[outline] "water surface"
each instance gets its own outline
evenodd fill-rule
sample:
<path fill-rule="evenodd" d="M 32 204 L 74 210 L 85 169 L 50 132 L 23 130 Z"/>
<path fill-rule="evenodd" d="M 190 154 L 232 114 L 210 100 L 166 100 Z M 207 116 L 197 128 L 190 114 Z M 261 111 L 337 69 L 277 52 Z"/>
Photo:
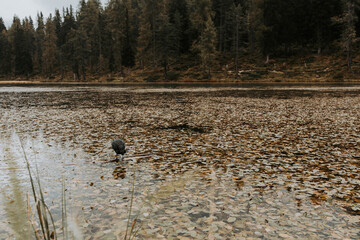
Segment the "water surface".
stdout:
<path fill-rule="evenodd" d="M 138 239 L 239 239 L 243 238 L 276 239 L 324 239 L 359 239 L 360 134 L 360 85 L 284 85 L 204 84 L 121 85 L 86 85 L 56 86 L 48 85 L 0 87 L 0 165 L 1 173 L 0 238 L 9 238 L 31 234 L 27 221 L 27 193 L 31 193 L 21 143 L 25 146 L 25 152 L 36 175 L 36 165 L 47 202 L 56 220 L 57 225 L 61 227 L 61 209 L 62 183 L 65 183 L 70 232 L 87 239 L 109 239 L 125 235 L 134 177 L 133 209 L 130 220 L 137 219 Z M 128 152 L 124 162 L 112 162 L 115 157 L 110 144 L 113 138 L 123 138 L 127 144 Z"/>

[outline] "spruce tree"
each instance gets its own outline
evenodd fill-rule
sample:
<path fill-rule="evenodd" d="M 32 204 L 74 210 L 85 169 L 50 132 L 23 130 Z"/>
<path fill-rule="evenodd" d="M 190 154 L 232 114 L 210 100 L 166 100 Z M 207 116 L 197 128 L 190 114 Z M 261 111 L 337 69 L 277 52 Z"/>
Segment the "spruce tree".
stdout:
<path fill-rule="evenodd" d="M 360 1 L 358 0 L 341 0 L 343 1 L 344 11 L 341 20 L 343 24 L 342 41 L 347 54 L 347 68 L 350 73 L 352 66 L 353 62 L 352 57 L 353 59 L 353 47 L 356 37 L 356 31 L 355 26 L 356 28 L 357 17 L 355 13 L 355 9 L 359 6 Z"/>
<path fill-rule="evenodd" d="M 36 53 L 35 55 L 37 70 L 40 73 L 44 72 L 43 71 L 43 52 L 45 33 L 45 26 L 42 12 L 41 12 L 37 14 L 37 19 L 36 38 Z"/>
<path fill-rule="evenodd" d="M 44 70 L 44 71 L 47 75 L 49 78 L 51 76 L 55 69 L 57 52 L 57 41 L 58 39 L 56 33 L 56 26 L 53 20 L 51 14 L 50 16 L 47 20 L 45 26 L 45 32 L 43 50 Z"/>
<path fill-rule="evenodd" d="M 63 63 L 62 63 L 66 72 L 67 68 L 71 68 L 78 81 L 78 77 L 79 71 L 78 73 L 78 68 L 74 67 L 76 66 L 75 62 L 77 61 L 75 55 L 74 57 L 75 45 L 72 38 L 72 32 L 76 32 L 76 24 L 75 17 L 74 15 L 72 6 L 70 4 L 70 7 L 66 9 L 63 15 L 63 22 L 62 26 L 61 37 L 60 35 L 62 45 L 60 50 L 63 56 Z"/>
<path fill-rule="evenodd" d="M 173 24 L 176 32 L 176 38 L 180 40 L 177 44 L 179 49 L 179 54 L 188 52 L 191 46 L 190 31 L 189 32 L 190 23 L 188 6 L 186 0 L 172 0 L 170 1 L 169 2 L 169 7 L 168 11 L 169 19 L 170 23 Z"/>
<path fill-rule="evenodd" d="M 314 0 L 309 3 L 308 8 L 305 7 L 303 11 L 308 12 L 302 15 L 310 16 L 304 19 L 310 19 L 304 22 L 299 20 L 300 30 L 301 28 L 301 36 L 297 37 L 301 41 L 305 41 L 304 36 L 308 36 L 308 39 L 313 43 L 314 43 L 317 50 L 318 55 L 321 54 L 324 48 L 328 48 L 334 40 L 340 36 L 337 24 L 333 24 L 331 19 L 335 16 L 339 16 L 341 13 L 341 1 L 337 0 Z M 301 18 L 299 16 L 297 19 Z"/>
<path fill-rule="evenodd" d="M 32 73 L 33 69 L 32 54 L 30 47 L 28 32 L 29 28 L 27 21 L 24 20 L 22 25 L 19 18 L 15 16 L 12 24 L 9 30 L 11 41 L 13 51 L 12 52 L 13 57 L 14 75 L 23 75 L 28 77 Z"/>
<path fill-rule="evenodd" d="M 246 15 L 244 12 L 243 6 L 240 3 L 236 5 L 234 3 L 232 7 L 231 8 L 231 13 L 229 13 L 229 14 L 231 21 L 230 20 L 232 27 L 233 25 L 233 45 L 233 49 L 235 53 L 235 75 L 236 79 L 238 78 L 239 68 L 239 55 L 241 40 L 241 36 L 245 33 L 246 33 L 247 28 L 246 21 Z"/>
<path fill-rule="evenodd" d="M 128 7 L 126 5 L 125 12 L 125 23 L 124 36 L 122 40 L 123 45 L 122 48 L 122 58 L 123 62 L 122 62 L 125 67 L 133 67 L 135 64 L 135 56 L 131 42 L 132 40 L 131 36 L 130 27 L 129 23 L 130 23 Z"/>
<path fill-rule="evenodd" d="M 204 70 L 207 70 L 208 77 L 210 80 L 211 76 L 211 69 L 215 63 L 216 61 L 216 57 L 217 53 L 216 48 L 216 30 L 213 22 L 210 16 L 206 22 L 205 27 L 200 36 L 198 47 L 200 51 L 200 55 L 202 63 Z"/>
<path fill-rule="evenodd" d="M 249 51 L 252 53 L 260 52 L 262 52 L 263 34 L 266 28 L 264 24 L 264 1 L 266 0 L 250 0 L 246 3 L 248 4 L 247 9 L 247 14 L 248 24 L 247 22 L 248 29 L 248 33 Z"/>
<path fill-rule="evenodd" d="M 139 35 L 137 39 L 137 49 L 136 60 L 139 66 L 143 69 L 148 62 L 149 58 L 149 51 L 151 47 L 151 43 L 152 35 L 150 19 L 149 15 L 147 14 L 145 1 L 142 1 L 140 5 L 141 9 L 141 13 L 139 17 Z"/>
<path fill-rule="evenodd" d="M 11 72 L 11 45 L 9 39 L 7 30 L 5 26 L 2 18 L 0 16 L 0 75 L 9 75 Z"/>
<path fill-rule="evenodd" d="M 232 5 L 235 2 L 232 0 L 213 0 L 213 8 L 215 13 L 214 18 L 214 24 L 217 30 L 218 47 L 219 51 L 219 52 L 223 52 L 225 55 L 225 53 L 227 49 L 226 42 L 227 44 L 227 39 L 231 37 L 231 32 L 228 32 L 227 23 L 227 21 L 226 21 L 231 13 L 231 9 Z"/>
<path fill-rule="evenodd" d="M 106 9 L 106 18 L 107 16 L 106 23 L 107 29 L 110 34 L 110 41 L 111 47 L 109 50 L 111 51 L 110 55 L 110 59 L 112 58 L 114 59 L 113 64 L 110 60 L 111 66 L 108 68 L 118 70 L 123 75 L 123 61 L 122 57 L 124 56 L 123 52 L 124 48 L 123 49 L 125 33 L 126 25 L 125 16 L 126 8 L 122 1 L 116 0 L 110 0 Z"/>
<path fill-rule="evenodd" d="M 156 51 L 158 54 L 160 62 L 163 68 L 164 80 L 167 80 L 167 74 L 169 62 L 170 58 L 173 57 L 178 49 L 176 44 L 179 42 L 180 35 L 176 34 L 174 24 L 170 24 L 169 18 L 167 4 L 164 0 L 161 5 L 162 9 L 159 9 L 159 13 L 156 18 L 156 43 L 157 43 L 156 47 Z"/>
<path fill-rule="evenodd" d="M 173 21 L 171 22 L 170 20 L 169 25 L 171 28 L 171 33 L 172 47 L 175 54 L 178 59 L 179 59 L 181 54 L 184 50 L 186 48 L 188 48 L 188 43 L 184 42 L 184 38 L 186 38 L 182 31 L 183 27 L 183 21 L 184 21 L 180 12 L 176 10 L 173 17 Z M 183 44 L 187 44 L 185 46 L 181 45 Z"/>
<path fill-rule="evenodd" d="M 35 30 L 33 21 L 31 17 L 27 18 L 26 16 L 22 23 L 24 31 L 25 40 L 25 44 L 24 48 L 26 52 L 27 63 L 28 63 L 26 67 L 26 74 L 29 78 L 29 75 L 33 73 L 33 63 L 35 59 L 34 58 L 36 50 L 35 34 Z"/>
<path fill-rule="evenodd" d="M 265 63 L 268 64 L 270 59 L 269 59 L 271 54 L 275 53 L 276 47 L 280 44 L 279 38 L 284 36 L 280 36 L 280 30 L 281 24 L 279 25 L 281 21 L 281 16 L 282 11 L 281 6 L 281 0 L 270 0 L 264 1 L 263 10 L 263 16 L 264 26 L 262 34 L 262 38 L 260 39 L 261 49 L 262 54 L 266 57 Z"/>
<path fill-rule="evenodd" d="M 82 17 L 79 24 L 83 27 L 86 32 L 89 44 L 89 54 L 88 58 L 91 71 L 92 72 L 99 68 L 99 60 L 102 53 L 100 21 L 102 12 L 101 4 L 99 0 L 88 0 L 86 7 L 82 13 Z"/>
<path fill-rule="evenodd" d="M 2 17 L 0 17 L 0 32 L 3 33 L 1 32 L 6 31 L 6 28 Z"/>
<path fill-rule="evenodd" d="M 60 79 L 62 80 L 63 79 L 65 74 L 64 59 L 64 55 L 62 51 L 62 47 L 64 43 L 63 32 L 63 26 L 62 28 L 63 23 L 62 18 L 58 9 L 55 9 L 55 15 L 52 20 L 53 24 L 55 28 L 55 34 L 57 39 L 56 42 L 56 53 L 57 62 L 56 64 L 60 67 L 61 77 Z"/>
<path fill-rule="evenodd" d="M 76 22 L 76 29 L 72 29 L 70 36 L 71 40 L 70 41 L 73 45 L 73 62 L 72 66 L 75 74 L 80 81 L 79 74 L 79 70 L 81 73 L 81 80 L 84 81 L 86 80 L 86 70 L 91 52 L 91 40 L 89 37 L 89 25 L 87 21 L 89 19 L 88 12 L 88 6 L 85 0 L 80 0 L 80 8 L 77 13 Z"/>
<path fill-rule="evenodd" d="M 216 45 L 217 33 L 212 18 L 213 14 L 211 2 L 210 0 L 203 0 L 197 1 L 193 0 L 189 0 L 190 14 L 190 18 L 192 22 L 192 26 L 197 36 L 193 43 L 193 50 L 199 54 L 202 64 L 203 70 L 207 72 L 208 78 L 211 78 L 211 69 L 214 65 L 217 54 Z"/>

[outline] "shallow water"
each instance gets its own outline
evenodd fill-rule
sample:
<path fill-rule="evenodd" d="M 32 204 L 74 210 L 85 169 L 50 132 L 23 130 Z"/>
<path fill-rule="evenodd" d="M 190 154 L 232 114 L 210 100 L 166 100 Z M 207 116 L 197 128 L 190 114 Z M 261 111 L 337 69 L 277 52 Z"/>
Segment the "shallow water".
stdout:
<path fill-rule="evenodd" d="M 21 143 L 36 175 L 36 165 L 47 203 L 53 213 L 57 226 L 61 226 L 62 183 L 65 183 L 70 234 L 86 239 L 114 239 L 125 235 L 134 177 L 135 173 L 133 204 L 131 222 L 136 219 L 139 239 L 237 239 L 245 238 L 286 239 L 358 239 L 360 235 L 359 203 L 360 177 L 359 165 L 360 155 L 360 85 L 205 85 L 169 85 L 160 85 L 48 86 L 12 86 L 0 87 L 0 182 L 1 186 L 0 211 L 0 239 L 31 235 L 31 229 L 27 223 L 27 195 L 31 191 Z M 128 152 L 125 160 L 119 163 L 111 162 L 115 157 L 110 144 L 113 138 L 123 138 L 127 144 Z"/>

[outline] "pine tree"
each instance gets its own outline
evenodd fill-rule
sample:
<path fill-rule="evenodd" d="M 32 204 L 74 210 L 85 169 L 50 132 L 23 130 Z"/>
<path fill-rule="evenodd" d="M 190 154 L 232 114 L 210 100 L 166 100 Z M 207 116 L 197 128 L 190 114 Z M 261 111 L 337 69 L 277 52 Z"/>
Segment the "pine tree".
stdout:
<path fill-rule="evenodd" d="M 213 6 L 215 14 L 214 19 L 214 23 L 217 30 L 218 36 L 218 46 L 219 52 L 225 53 L 227 49 L 226 46 L 227 38 L 231 38 L 231 32 L 227 32 L 228 29 L 226 25 L 227 23 L 226 21 L 230 14 L 231 14 L 231 10 L 232 4 L 235 2 L 232 0 L 213 0 Z"/>
<path fill-rule="evenodd" d="M 150 19 L 146 11 L 146 4 L 144 0 L 140 5 L 141 9 L 141 13 L 139 17 L 140 18 L 139 23 L 139 35 L 137 41 L 137 53 L 136 58 L 139 66 L 143 69 L 145 65 L 147 65 L 149 53 L 148 53 L 151 47 L 151 43 L 152 35 Z"/>
<path fill-rule="evenodd" d="M 66 59 L 71 66 L 72 71 L 74 75 L 74 80 L 79 81 L 80 81 L 80 71 L 79 73 L 80 62 L 82 58 L 83 57 L 78 54 L 81 54 L 81 47 L 79 46 L 81 43 L 78 36 L 77 28 L 71 28 L 69 33 L 68 35 L 67 42 L 65 46 Z"/>
<path fill-rule="evenodd" d="M 57 41 L 58 39 L 56 33 L 56 26 L 53 20 L 51 14 L 50 16 L 47 20 L 45 26 L 45 32 L 43 50 L 44 70 L 44 71 L 49 78 L 55 69 L 57 52 Z"/>
<path fill-rule="evenodd" d="M 167 10 L 164 6 L 164 0 L 147 0 L 146 2 L 145 0 L 146 6 L 146 10 L 151 24 L 152 38 L 151 37 L 152 43 L 151 51 L 152 55 L 152 62 L 154 69 L 158 64 L 158 60 L 159 56 L 158 47 L 159 43 L 157 42 L 159 38 L 160 37 L 156 35 L 159 31 L 158 29 L 162 27 L 158 25 L 163 23 L 159 20 L 159 14 L 160 16 L 161 12 Z"/>
<path fill-rule="evenodd" d="M 2 18 L 0 16 L 0 75 L 7 75 L 11 73 L 11 46 L 9 41 L 8 34 L 7 30 L 5 26 Z"/>
<path fill-rule="evenodd" d="M 42 73 L 43 71 L 43 52 L 45 33 L 45 27 L 44 23 L 43 16 L 42 12 L 41 12 L 37 14 L 37 19 L 36 38 L 36 55 L 35 53 L 36 64 L 38 72 Z"/>
<path fill-rule="evenodd" d="M 216 48 L 216 30 L 213 22 L 210 16 L 206 22 L 206 23 L 205 27 L 200 36 L 198 47 L 200 51 L 200 55 L 202 63 L 204 70 L 207 70 L 209 80 L 211 77 L 211 68 L 213 67 L 217 53 Z"/>
<path fill-rule="evenodd" d="M 169 6 L 168 14 L 169 18 L 169 22 L 174 25 L 174 29 L 176 36 L 175 36 L 178 40 L 176 48 L 178 48 L 178 54 L 188 52 L 191 46 L 190 31 L 189 32 L 190 23 L 188 6 L 187 5 L 186 0 L 172 0 L 168 2 Z"/>
<path fill-rule="evenodd" d="M 216 45 L 217 33 L 212 19 L 213 13 L 211 4 L 211 0 L 203 0 L 197 1 L 193 0 L 189 0 L 190 17 L 194 31 L 198 37 L 196 39 L 193 43 L 193 50 L 199 54 L 204 71 L 206 71 L 208 75 L 208 78 L 211 78 L 211 69 L 215 63 L 215 59 L 217 55 Z"/>
<path fill-rule="evenodd" d="M 354 42 L 356 38 L 356 30 L 355 28 L 357 20 L 358 20 L 356 14 L 355 16 L 355 11 L 356 7 L 358 7 L 360 1 L 356 0 L 342 0 L 344 8 L 343 16 L 342 16 L 340 20 L 343 25 L 342 40 L 345 51 L 346 49 L 347 57 L 347 68 L 350 73 L 352 67 L 353 61 L 352 62 L 353 54 L 353 48 Z"/>
<path fill-rule="evenodd" d="M 88 6 L 85 0 L 80 0 L 80 8 L 77 14 L 76 23 L 76 28 L 71 30 L 69 42 L 72 44 L 73 53 L 73 59 L 72 68 L 75 75 L 78 80 L 80 79 L 79 69 L 81 73 L 81 80 L 84 81 L 86 80 L 86 70 L 88 61 L 91 54 L 91 40 L 89 37 L 89 25 L 87 21 L 89 19 L 88 12 Z"/>
<path fill-rule="evenodd" d="M 352 62 L 353 54 L 353 45 L 356 39 L 356 23 L 358 19 L 355 10 L 359 7 L 360 1 L 358 0 L 341 0 L 343 8 L 343 12 L 340 16 L 334 17 L 332 18 L 334 22 L 341 25 L 342 26 L 341 41 L 343 48 L 346 52 L 347 56 L 347 68 L 350 73 L 352 67 L 353 61 Z"/>
<path fill-rule="evenodd" d="M 74 12 L 72 5 L 71 5 L 63 11 L 63 21 L 61 29 L 60 40 L 57 41 L 62 43 L 61 44 L 60 50 L 63 56 L 63 64 L 66 72 L 70 68 L 74 75 L 74 80 L 80 80 L 80 74 L 79 70 L 82 61 L 85 65 L 85 62 L 88 56 L 87 56 L 86 52 L 89 51 L 88 42 L 84 42 L 85 46 L 81 46 L 81 42 L 79 38 L 78 32 L 82 31 L 83 35 L 85 31 L 83 27 L 80 23 L 80 11 Z M 84 71 L 82 75 L 83 79 L 85 78 L 85 66 L 83 67 Z M 84 2 L 80 5 L 84 8 Z"/>
<path fill-rule="evenodd" d="M 236 5 L 234 3 L 229 14 L 230 17 L 231 15 L 231 24 L 233 27 L 234 36 L 233 37 L 233 49 L 235 52 L 235 73 L 236 79 L 238 79 L 239 67 L 239 50 L 241 42 L 241 35 L 245 33 L 247 29 L 246 20 L 246 15 L 243 8 L 241 4 L 240 3 Z"/>
<path fill-rule="evenodd" d="M 3 20 L 1 16 L 0 18 L 0 32 L 3 33 L 1 32 L 6 31 L 6 28 Z"/>
<path fill-rule="evenodd" d="M 65 74 L 64 59 L 64 55 L 62 51 L 62 47 L 64 43 L 63 32 L 63 26 L 62 28 L 63 23 L 62 18 L 58 9 L 55 9 L 55 15 L 52 20 L 52 22 L 55 28 L 56 42 L 56 56 L 57 60 L 56 64 L 60 67 L 61 77 L 60 79 L 62 80 L 63 79 Z"/>
<path fill-rule="evenodd" d="M 311 15 L 304 19 L 309 19 L 309 21 L 300 21 L 301 36 L 297 37 L 303 41 L 305 40 L 303 36 L 307 36 L 310 32 L 311 36 L 307 38 L 316 45 L 318 54 L 321 54 L 323 48 L 328 48 L 335 39 L 339 37 L 338 26 L 331 21 L 332 17 L 341 15 L 341 1 L 337 0 L 312 0 L 308 6 L 308 8 L 304 7 L 304 11 L 303 15 Z M 301 18 L 299 16 L 297 19 Z"/>
<path fill-rule="evenodd" d="M 137 33 L 137 16 L 136 2 L 127 0 L 122 1 L 116 0 L 110 0 L 104 12 L 104 24 L 103 41 L 106 43 L 104 48 L 105 52 L 105 56 L 107 59 L 109 72 L 118 71 L 123 75 L 124 74 L 123 67 L 131 67 L 135 65 L 135 53 L 134 49 L 136 48 L 135 40 Z"/>
<path fill-rule="evenodd" d="M 129 21 L 130 23 L 128 7 L 126 5 L 125 14 L 125 22 L 124 37 L 122 40 L 123 44 L 122 55 L 123 65 L 126 67 L 133 67 L 135 64 L 135 56 L 131 42 L 132 42 L 130 28 Z"/>
<path fill-rule="evenodd" d="M 247 24 L 248 28 L 248 34 L 249 50 L 251 53 L 255 53 L 255 50 L 261 51 L 262 47 L 263 38 L 263 34 L 266 28 L 264 24 L 264 1 L 266 0 L 249 0 L 247 4 L 248 4 L 247 9 L 248 9 L 247 13 L 248 17 L 247 16 L 248 22 Z"/>
<path fill-rule="evenodd" d="M 34 58 L 36 50 L 35 34 L 35 30 L 32 18 L 30 16 L 28 19 L 26 16 L 22 23 L 22 28 L 23 26 L 25 40 L 24 42 L 25 46 L 24 46 L 26 53 L 27 63 L 28 61 L 26 72 L 27 78 L 33 71 L 33 63 L 35 60 Z"/>
<path fill-rule="evenodd" d="M 269 0 L 264 2 L 263 9 L 263 16 L 264 26 L 262 34 L 262 38 L 258 40 L 260 40 L 261 52 L 266 58 L 265 64 L 268 64 L 269 62 L 270 55 L 274 53 L 276 48 L 279 44 L 280 30 L 281 25 L 278 23 L 282 21 L 281 16 L 282 11 L 281 6 L 282 3 L 281 0 Z"/>
<path fill-rule="evenodd" d="M 161 5 L 162 9 L 159 9 L 159 13 L 156 19 L 156 43 L 157 43 L 156 47 L 156 51 L 159 55 L 159 59 L 163 68 L 164 76 L 164 80 L 167 80 L 167 74 L 169 62 L 170 58 L 173 57 L 178 49 L 176 43 L 178 43 L 180 36 L 176 34 L 174 24 L 171 24 L 169 20 L 168 9 L 167 10 L 168 4 L 164 0 Z"/>
<path fill-rule="evenodd" d="M 32 54 L 30 46 L 32 44 L 28 41 L 30 40 L 28 35 L 29 27 L 28 21 L 24 20 L 22 25 L 18 17 L 14 17 L 13 22 L 9 30 L 10 37 L 12 46 L 12 55 L 14 70 L 14 75 L 24 75 L 28 77 L 32 72 L 33 70 Z"/>
<path fill-rule="evenodd" d="M 95 69 L 99 70 L 99 59 L 101 58 L 102 52 L 101 35 L 100 22 L 102 11 L 101 4 L 99 0 L 88 0 L 86 7 L 82 13 L 81 11 L 82 17 L 79 24 L 83 27 L 86 32 L 89 44 L 90 49 L 89 50 L 89 54 L 88 58 L 92 74 Z"/>
<path fill-rule="evenodd" d="M 106 9 L 107 24 L 106 24 L 108 32 L 110 33 L 110 39 L 111 47 L 109 50 L 111 51 L 110 55 L 110 59 L 113 58 L 114 62 L 110 61 L 111 66 L 108 67 L 111 69 L 118 70 L 123 75 L 123 61 L 122 57 L 124 56 L 123 52 L 124 48 L 123 49 L 124 44 L 126 24 L 125 16 L 126 8 L 125 4 L 124 4 L 118 0 L 110 0 Z"/>
<path fill-rule="evenodd" d="M 79 76 L 78 67 L 76 69 L 76 56 L 74 56 L 75 46 L 72 37 L 73 37 L 71 33 L 76 31 L 76 21 L 74 15 L 72 6 L 70 4 L 70 7 L 66 9 L 64 13 L 63 14 L 63 21 L 61 35 L 60 35 L 61 48 L 60 50 L 63 56 L 63 63 L 65 71 L 70 67 L 72 69 L 75 76 L 75 79 L 79 80 Z"/>
<path fill-rule="evenodd" d="M 210 17 L 211 18 L 212 18 L 214 14 L 212 10 L 212 5 L 211 0 L 187 0 L 189 9 L 191 22 L 191 26 L 194 36 L 195 40 L 196 39 L 201 35 L 201 33 L 205 27 L 206 23 Z"/>
<path fill-rule="evenodd" d="M 172 39 L 173 49 L 178 59 L 183 52 L 188 50 L 189 45 L 186 41 L 187 36 L 183 33 L 182 28 L 183 30 L 183 18 L 180 12 L 179 11 L 175 11 L 172 23 L 170 20 L 169 24 L 171 24 L 172 30 Z"/>

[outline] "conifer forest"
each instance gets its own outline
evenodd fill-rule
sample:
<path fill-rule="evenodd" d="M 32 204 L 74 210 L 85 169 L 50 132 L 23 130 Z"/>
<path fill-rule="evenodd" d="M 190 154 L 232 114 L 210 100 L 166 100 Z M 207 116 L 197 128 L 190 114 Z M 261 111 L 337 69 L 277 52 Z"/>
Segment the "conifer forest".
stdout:
<path fill-rule="evenodd" d="M 0 17 L 0 76 L 8 78 L 41 76 L 48 79 L 55 78 L 61 79 L 70 78 L 79 81 L 86 81 L 88 76 L 118 75 L 125 77 L 130 70 L 159 69 L 162 79 L 176 80 L 178 74 L 196 65 L 204 77 L 210 78 L 213 71 L 221 69 L 235 73 L 233 77 L 237 78 L 241 63 L 253 58 L 266 65 L 274 58 L 303 57 L 311 54 L 340 56 L 341 64 L 351 72 L 358 47 L 356 41 L 360 33 L 359 10 L 359 1 L 355 0 L 171 0 L 110 0 L 103 6 L 99 0 L 81 0 L 77 6 L 69 6 L 62 9 L 55 9 L 53 14 L 45 17 L 40 11 L 35 19 L 28 17 L 21 19 L 14 16 L 11 26 L 6 27 Z"/>

